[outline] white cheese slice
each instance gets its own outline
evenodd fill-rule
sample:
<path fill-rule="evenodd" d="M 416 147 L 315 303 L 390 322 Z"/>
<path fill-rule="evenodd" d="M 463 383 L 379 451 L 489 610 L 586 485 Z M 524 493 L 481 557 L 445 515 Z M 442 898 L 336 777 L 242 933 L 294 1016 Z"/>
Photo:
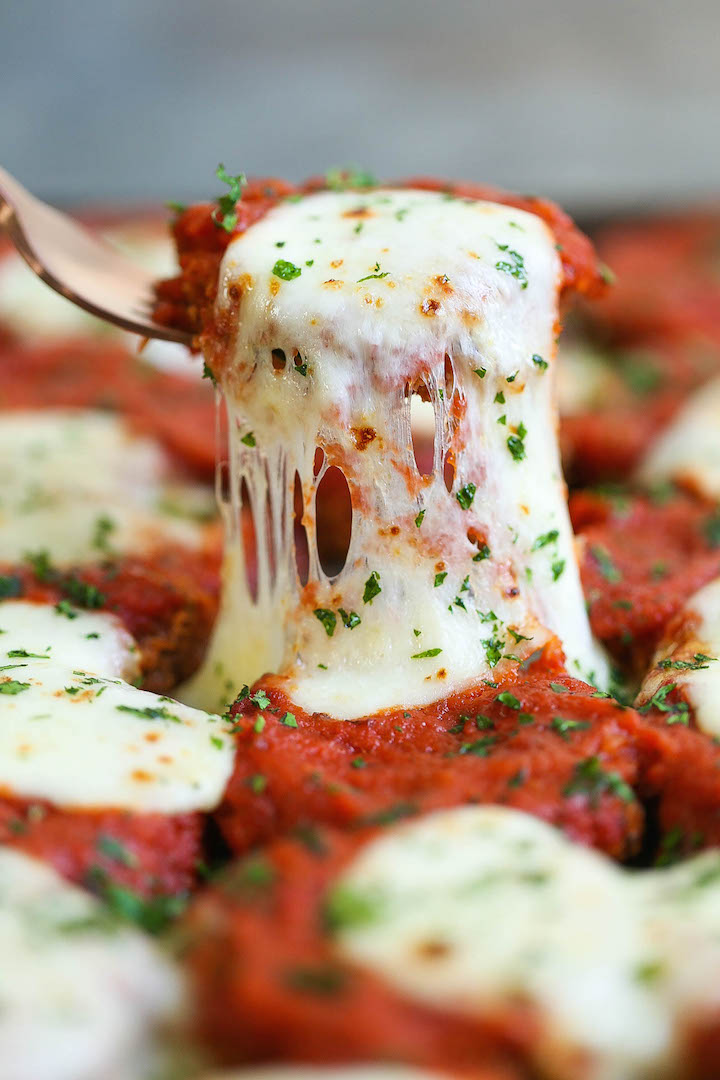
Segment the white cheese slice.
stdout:
<path fill-rule="evenodd" d="M 188 701 L 218 704 L 229 691 L 269 670 L 285 675 L 287 692 L 301 707 L 347 720 L 388 707 L 425 704 L 514 664 L 558 634 L 574 671 L 604 679 L 606 664 L 591 639 L 578 573 L 558 452 L 553 383 L 560 264 L 552 233 L 538 217 L 513 208 L 414 190 L 380 190 L 369 193 L 324 193 L 282 203 L 229 245 L 221 268 L 218 312 L 237 327 L 231 354 L 207 354 L 224 391 L 229 413 L 229 492 L 224 597 L 219 624 L 203 670 L 186 691 Z M 343 469 L 353 498 L 353 533 L 344 569 L 330 578 L 319 562 L 315 526 L 315 492 L 330 464 Z M 432 478 L 422 479 L 416 467 L 410 436 L 411 391 L 423 388 L 434 411 L 435 459 Z M 293 491 L 296 472 L 302 484 L 310 557 L 308 585 L 299 583 L 293 548 Z M 239 521 L 244 486 L 258 537 L 257 597 L 253 596 Z M 455 474 L 448 491 L 443 468 L 452 460 Z M 316 448 L 324 449 L 325 463 L 315 475 Z M 370 430 L 373 437 L 361 451 L 358 433 Z"/>
<path fill-rule="evenodd" d="M 0 1080 L 126 1080 L 141 1080 L 157 1063 L 156 1027 L 171 1021 L 181 1009 L 182 993 L 177 973 L 149 940 L 133 929 L 114 927 L 100 904 L 84 892 L 65 883 L 48 866 L 9 849 L 0 850 Z"/>
<path fill-rule="evenodd" d="M 659 646 L 653 659 L 653 664 L 643 683 L 635 705 L 644 705 L 663 687 L 673 685 L 682 688 L 683 695 L 692 709 L 695 722 L 702 732 L 720 738 L 720 578 L 716 578 L 690 597 L 679 616 L 673 621 L 674 633 L 666 636 Z"/>
<path fill-rule="evenodd" d="M 708 852 L 672 870 L 626 871 L 599 854 L 576 845 L 536 818 L 498 806 L 446 810 L 388 830 L 361 850 L 330 894 L 330 910 L 356 913 L 337 932 L 337 947 L 342 957 L 367 967 L 404 993 L 431 1006 L 474 1014 L 488 1013 L 520 999 L 537 1008 L 543 1022 L 534 1062 L 552 1080 L 575 1079 L 579 1054 L 585 1080 L 638 1080 L 675 1075 L 679 1038 L 686 1021 L 720 1005 L 720 852 Z"/>
<path fill-rule="evenodd" d="M 24 798 L 41 798 L 65 808 L 118 808 L 136 812 L 183 813 L 213 809 L 221 799 L 233 767 L 233 742 L 222 719 L 134 687 L 124 682 L 48 661 L 32 660 L 24 667 L 0 672 L 0 788 Z"/>
<path fill-rule="evenodd" d="M 115 615 L 74 609 L 74 618 L 69 618 L 53 605 L 16 600 L 8 600 L 0 603 L 0 670 L 6 674 L 11 670 L 30 664 L 39 659 L 50 660 L 54 663 L 131 681 L 139 675 L 139 650 L 134 640 Z"/>
<path fill-rule="evenodd" d="M 675 417 L 652 444 L 637 471 L 637 478 L 644 482 L 674 481 L 690 488 L 700 495 L 712 499 L 720 499 L 720 378 L 715 378 L 697 389 L 688 399 Z"/>
<path fill-rule="evenodd" d="M 48 409 L 4 412 L 0 429 L 0 562 L 19 562 L 28 551 L 46 550 L 56 564 L 97 562 L 116 554 L 142 554 L 171 543 L 197 547 L 204 541 L 204 531 L 194 516 L 212 514 L 211 494 L 205 489 L 178 483 L 169 457 L 156 441 L 133 433 L 121 417 L 93 410 Z"/>

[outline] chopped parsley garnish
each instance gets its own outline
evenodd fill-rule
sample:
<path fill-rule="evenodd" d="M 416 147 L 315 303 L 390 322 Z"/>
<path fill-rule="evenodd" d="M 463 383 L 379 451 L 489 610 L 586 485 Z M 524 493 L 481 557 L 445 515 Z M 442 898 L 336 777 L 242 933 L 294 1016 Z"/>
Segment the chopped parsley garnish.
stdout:
<path fill-rule="evenodd" d="M 351 168 L 347 169 L 334 168 L 328 171 L 325 176 L 325 182 L 328 189 L 339 192 L 355 188 L 368 188 L 376 186 L 378 182 L 375 176 L 368 171 Z"/>
<path fill-rule="evenodd" d="M 260 794 L 267 788 L 267 778 L 261 774 L 255 774 L 248 779 L 248 785 L 254 794 Z"/>
<path fill-rule="evenodd" d="M 259 716 L 254 722 L 253 729 L 256 734 L 261 734 L 266 726 L 266 720 L 264 716 Z"/>
<path fill-rule="evenodd" d="M 436 588 L 442 585 L 445 580 L 447 576 L 447 571 L 443 571 L 445 572 L 436 573 L 434 580 L 434 587 Z"/>
<path fill-rule="evenodd" d="M 537 537 L 532 546 L 531 550 L 534 551 L 538 550 L 558 540 L 559 532 L 557 529 L 553 529 Z"/>
<path fill-rule="evenodd" d="M 265 692 L 262 689 L 249 696 L 249 700 L 259 709 L 265 709 L 269 707 L 271 703 L 269 698 Z"/>
<path fill-rule="evenodd" d="M 377 571 L 373 571 L 365 583 L 363 597 L 363 602 L 366 604 L 371 603 L 374 598 L 381 593 L 380 576 Z"/>
<path fill-rule="evenodd" d="M 374 272 L 357 280 L 357 283 L 361 283 L 367 280 L 378 279 L 382 279 L 389 276 L 390 271 L 380 272 L 380 264 L 376 262 L 374 268 Z"/>
<path fill-rule="evenodd" d="M 322 623 L 328 637 L 332 637 L 336 628 L 337 618 L 334 612 L 328 609 L 319 608 L 314 610 L 314 614 L 318 620 Z"/>
<path fill-rule="evenodd" d="M 137 858 L 134 853 L 130 851 L 119 841 L 109 834 L 101 833 L 98 837 L 96 845 L 97 850 L 113 861 L 127 867 L 132 867 L 137 865 Z"/>
<path fill-rule="evenodd" d="M 62 583 L 61 588 L 64 594 L 79 607 L 90 609 L 101 608 L 106 602 L 106 597 L 95 585 L 82 581 L 74 576 L 70 576 Z"/>
<path fill-rule="evenodd" d="M 378 912 L 376 901 L 366 894 L 360 893 L 344 885 L 339 885 L 331 891 L 325 905 L 323 914 L 325 923 L 331 931 L 335 931 L 352 926 L 359 926 L 366 925 L 374 920 Z"/>
<path fill-rule="evenodd" d="M 308 369 L 308 362 L 303 360 L 299 353 L 295 355 L 294 363 L 294 367 L 297 372 L 303 377 L 307 377 Z"/>
<path fill-rule="evenodd" d="M 40 550 L 36 552 L 29 552 L 24 555 L 24 559 L 30 566 L 36 578 L 42 582 L 49 581 L 56 573 L 47 550 Z"/>
<path fill-rule="evenodd" d="M 695 653 L 692 661 L 687 661 L 679 660 L 675 661 L 668 659 L 660 660 L 657 667 L 664 670 L 668 669 L 685 670 L 703 670 L 708 668 L 710 662 L 717 662 L 717 658 L 712 657 L 701 653 Z M 7 654 L 12 656 L 12 653 Z"/>
<path fill-rule="evenodd" d="M 213 220 L 216 225 L 229 233 L 233 232 L 237 223 L 236 205 L 242 194 L 242 189 L 247 183 L 246 176 L 242 173 L 232 176 L 227 173 L 223 164 L 219 163 L 216 172 L 216 177 L 223 183 L 229 185 L 229 191 L 217 198 L 217 209 L 213 211 Z"/>
<path fill-rule="evenodd" d="M 465 743 L 461 745 L 458 751 L 458 755 L 471 755 L 481 757 L 487 757 L 491 751 L 492 746 L 496 744 L 498 740 L 498 736 L 491 736 L 485 736 L 471 743 Z"/>
<path fill-rule="evenodd" d="M 418 513 L 419 514 L 415 517 L 414 522 L 416 527 L 420 528 L 424 519 L 426 512 L 425 508 Z"/>
<path fill-rule="evenodd" d="M 511 693 L 506 691 L 496 696 L 495 700 L 500 703 L 514 710 L 520 710 L 521 706 L 520 700 Z"/>
<path fill-rule="evenodd" d="M 533 354 L 532 359 L 533 364 L 541 371 L 546 371 L 549 365 L 547 361 L 543 359 L 543 357 L 538 354 Z"/>
<path fill-rule="evenodd" d="M 43 654 L 39 654 L 30 652 L 25 649 L 20 648 L 18 649 L 9 650 L 7 653 L 8 658 L 30 658 L 49 659 L 47 653 Z"/>
<path fill-rule="evenodd" d="M 524 459 L 526 455 L 524 441 L 527 431 L 524 424 L 520 423 L 516 434 L 511 434 L 507 439 L 507 446 L 512 456 L 515 461 L 520 461 Z"/>
<path fill-rule="evenodd" d="M 479 546 L 478 553 L 474 556 L 472 561 L 477 562 L 490 558 L 491 552 L 489 547 L 486 542 Z"/>
<path fill-rule="evenodd" d="M 571 796 L 579 794 L 588 796 L 591 805 L 596 806 L 601 795 L 605 793 L 614 794 L 624 802 L 628 803 L 634 801 L 634 792 L 618 773 L 604 770 L 597 756 L 593 756 L 579 763 L 575 767 L 572 780 L 568 783 L 563 792 L 564 796 Z"/>
<path fill-rule="evenodd" d="M 501 390 L 495 394 L 494 403 L 505 404 L 505 397 L 503 392 Z"/>
<path fill-rule="evenodd" d="M 432 648 L 413 655 L 412 654 L 411 659 L 415 659 L 432 658 L 437 656 L 442 652 L 442 648 Z"/>
<path fill-rule="evenodd" d="M 591 554 L 597 565 L 600 573 L 604 579 L 610 583 L 617 583 L 622 580 L 622 574 L 613 561 L 612 557 L 606 549 L 599 545 L 591 545 L 589 549 Z"/>
<path fill-rule="evenodd" d="M 474 373 L 481 379 L 485 377 L 487 370 L 486 368 L 476 368 L 478 369 L 473 369 Z"/>
<path fill-rule="evenodd" d="M 352 768 L 359 769 L 365 768 L 367 764 L 365 760 L 360 756 L 358 756 L 351 759 L 350 764 Z"/>
<path fill-rule="evenodd" d="M 62 615 L 72 620 L 78 617 L 78 613 L 66 599 L 61 599 L 55 606 L 55 610 L 57 614 Z"/>
<path fill-rule="evenodd" d="M 202 379 L 209 379 L 214 387 L 217 387 L 217 380 L 212 370 L 209 366 L 205 360 L 203 366 Z"/>
<path fill-rule="evenodd" d="M 463 510 L 468 510 L 472 504 L 476 493 L 476 484 L 469 482 L 460 488 L 456 495 L 457 500 Z"/>
<path fill-rule="evenodd" d="M 95 523 L 92 544 L 93 547 L 101 551 L 110 552 L 109 538 L 116 528 L 115 522 L 107 515 L 103 514 L 97 518 Z"/>
<path fill-rule="evenodd" d="M 339 608 L 338 610 L 344 626 L 349 629 L 353 629 L 361 623 L 361 618 L 355 611 L 347 612 L 344 608 Z"/>
<path fill-rule="evenodd" d="M 224 744 L 223 739 L 219 737 L 214 735 L 210 735 L 209 738 L 210 742 L 216 749 L 221 750 L 224 748 Z"/>
<path fill-rule="evenodd" d="M 124 705 L 115 705 L 116 710 L 134 715 L 144 719 L 148 719 L 152 720 L 159 719 L 163 719 L 171 721 L 175 723 L 181 723 L 180 718 L 172 713 L 163 706 L 147 706 L 143 708 L 135 707 Z"/>
<path fill-rule="evenodd" d="M 518 632 L 512 628 L 508 627 L 508 631 L 513 638 L 516 644 L 522 641 L 531 641 L 533 638 L 522 634 Z"/>
<path fill-rule="evenodd" d="M 294 728 L 298 728 L 297 721 L 295 715 L 289 712 L 285 712 L 285 714 L 279 719 L 279 723 L 285 727 Z"/>
<path fill-rule="evenodd" d="M 283 280 L 288 281 L 292 280 L 300 276 L 302 272 L 302 268 L 297 266 L 291 262 L 279 258 L 274 265 L 272 272 L 273 275 Z"/>
<path fill-rule="evenodd" d="M 568 688 L 563 684 L 556 682 L 551 682 L 549 685 L 552 690 L 557 693 L 568 693 Z"/>
<path fill-rule="evenodd" d="M 528 284 L 527 274 L 524 263 L 524 257 L 514 250 L 509 248 L 509 244 L 496 244 L 499 250 L 506 253 L 508 258 L 504 260 L 499 260 L 495 265 L 495 269 L 505 272 L 519 281 L 522 289 L 526 289 Z"/>
<path fill-rule="evenodd" d="M 556 732 L 566 741 L 568 741 L 570 732 L 577 730 L 587 730 L 590 726 L 589 722 L 576 721 L 564 718 L 560 716 L 553 716 L 551 723 L 552 730 Z"/>
<path fill-rule="evenodd" d="M 502 658 L 505 646 L 504 640 L 500 638 L 490 638 L 481 641 L 485 651 L 486 660 L 490 667 L 494 667 Z"/>
<path fill-rule="evenodd" d="M 21 579 L 15 576 L 7 575 L 0 575 L 0 599 L 13 598 L 19 596 L 22 591 L 22 584 Z"/>
<path fill-rule="evenodd" d="M 30 683 L 26 683 L 10 679 L 0 683 L 0 694 L 12 695 L 16 695 L 30 688 Z"/>
<path fill-rule="evenodd" d="M 551 568 L 552 575 L 553 581 L 557 581 L 563 573 L 565 566 L 565 560 L 557 560 L 552 563 Z"/>
<path fill-rule="evenodd" d="M 256 447 L 256 440 L 253 432 L 249 432 L 242 437 L 240 441 L 245 445 L 252 448 Z"/>

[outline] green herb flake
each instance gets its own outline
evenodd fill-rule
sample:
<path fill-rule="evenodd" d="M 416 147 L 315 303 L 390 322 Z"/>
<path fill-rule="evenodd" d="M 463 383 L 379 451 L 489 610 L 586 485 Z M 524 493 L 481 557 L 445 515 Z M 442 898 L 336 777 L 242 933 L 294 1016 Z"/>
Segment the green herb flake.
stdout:
<path fill-rule="evenodd" d="M 66 599 L 61 599 L 55 606 L 56 613 L 65 617 L 71 620 L 77 618 L 79 613 L 76 611 Z"/>
<path fill-rule="evenodd" d="M 336 628 L 337 618 L 334 612 L 328 609 L 319 608 L 314 610 L 314 614 L 318 620 L 322 623 L 328 637 L 332 637 Z"/>
<path fill-rule="evenodd" d="M 495 700 L 501 704 L 514 710 L 521 710 L 521 701 L 510 692 L 505 691 L 496 696 Z"/>
<path fill-rule="evenodd" d="M 30 688 L 30 683 L 26 683 L 11 679 L 9 679 L 0 683 L 0 694 L 2 694 L 14 696 Z"/>
<path fill-rule="evenodd" d="M 485 379 L 484 378 L 487 372 L 487 368 L 479 368 L 473 369 L 474 373 L 481 379 Z"/>
<path fill-rule="evenodd" d="M 463 510 L 467 511 L 472 504 L 476 493 L 476 485 L 471 482 L 467 482 L 456 494 L 456 499 Z"/>
<path fill-rule="evenodd" d="M 533 364 L 542 372 L 546 371 L 549 365 L 547 361 L 543 359 L 543 357 L 538 354 L 533 354 L 532 359 Z"/>
<path fill-rule="evenodd" d="M 273 275 L 285 281 L 290 281 L 300 276 L 302 272 L 302 268 L 286 260 L 278 259 L 275 263 L 272 270 Z"/>
<path fill-rule="evenodd" d="M 432 658 L 437 656 L 442 653 L 442 648 L 432 648 L 413 655 L 412 654 L 411 659 L 417 659 Z"/>
<path fill-rule="evenodd" d="M 539 550 L 548 545 L 557 541 L 559 536 L 559 532 L 556 528 L 545 533 L 539 535 L 534 542 L 531 548 L 532 551 Z"/>
<path fill-rule="evenodd" d="M 434 587 L 437 588 L 443 584 L 447 576 L 447 571 L 443 571 L 445 572 L 436 573 L 434 580 Z"/>
<path fill-rule="evenodd" d="M 553 716 L 551 723 L 551 729 L 561 736 L 565 741 L 569 741 L 569 733 L 578 730 L 585 730 L 590 728 L 589 722 L 576 721 L 564 718 L 560 716 Z"/>
<path fill-rule="evenodd" d="M 567 797 L 579 794 L 587 796 L 592 807 L 597 806 L 600 796 L 606 793 L 614 794 L 624 802 L 629 803 L 634 801 L 634 792 L 618 773 L 604 770 L 597 756 L 593 756 L 579 763 L 575 767 L 573 777 L 562 793 Z"/>
<path fill-rule="evenodd" d="M 498 249 L 506 254 L 508 258 L 497 261 L 494 268 L 508 274 L 520 282 L 522 289 L 526 289 L 528 285 L 528 279 L 523 256 L 515 250 L 509 248 L 508 244 L 497 244 Z"/>
<path fill-rule="evenodd" d="M 338 610 L 344 626 L 349 629 L 353 629 L 358 626 L 361 622 L 360 616 L 355 611 L 347 612 L 344 608 L 339 608 Z"/>
<path fill-rule="evenodd" d="M 425 508 L 418 513 L 419 514 L 415 517 L 414 522 L 416 527 L 420 528 L 424 519 L 426 512 Z"/>
<path fill-rule="evenodd" d="M 365 604 L 372 603 L 373 599 L 381 593 L 380 576 L 377 571 L 372 571 L 364 586 L 363 601 Z"/>
<path fill-rule="evenodd" d="M 245 445 L 252 448 L 256 447 L 256 440 L 254 435 L 252 431 L 242 437 L 240 441 Z"/>
<path fill-rule="evenodd" d="M 589 549 L 591 555 L 595 562 L 602 577 L 610 583 L 619 583 L 622 579 L 622 574 L 615 564 L 609 552 L 603 547 L 599 545 L 591 545 Z"/>
<path fill-rule="evenodd" d="M 223 183 L 228 185 L 229 191 L 217 198 L 217 209 L 213 211 L 213 220 L 216 225 L 229 233 L 233 232 L 237 223 L 236 205 L 242 195 L 242 189 L 247 183 L 246 176 L 242 173 L 232 176 L 228 174 L 223 164 L 219 163 L 216 172 L 216 177 Z"/>

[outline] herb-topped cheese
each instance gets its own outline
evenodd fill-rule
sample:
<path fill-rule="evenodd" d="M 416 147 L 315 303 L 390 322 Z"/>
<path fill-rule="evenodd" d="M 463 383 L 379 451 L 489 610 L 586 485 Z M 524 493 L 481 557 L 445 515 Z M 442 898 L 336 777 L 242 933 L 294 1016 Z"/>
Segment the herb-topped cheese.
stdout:
<path fill-rule="evenodd" d="M 67 608 L 18 600 L 0 602 L 0 673 L 6 674 L 39 660 L 46 660 L 69 667 L 85 669 L 111 677 L 118 677 L 131 681 L 139 676 L 139 652 L 134 640 L 115 615 L 105 612 L 90 612 L 71 606 Z"/>
<path fill-rule="evenodd" d="M 214 809 L 222 797 L 233 766 L 233 742 L 222 719 L 134 687 L 118 676 L 135 674 L 137 649 L 113 615 L 72 611 L 72 618 L 54 606 L 7 601 L 0 607 L 0 728 L 0 790 L 20 798 L 45 799 L 63 808 L 88 809 L 113 808 L 139 812 L 182 813 Z"/>
<path fill-rule="evenodd" d="M 198 547 L 205 537 L 196 517 L 212 515 L 208 492 L 196 486 L 178 483 L 169 457 L 154 440 L 133 433 L 121 418 L 100 411 L 51 409 L 6 412 L 0 426 L 0 562 L 20 562 L 26 554 L 42 546 L 56 564 L 99 562 L 120 554 L 143 554 L 172 543 Z"/>
<path fill-rule="evenodd" d="M 486 1015 L 520 1000 L 535 1009 L 541 1022 L 533 1059 L 541 1072 L 554 1080 L 577 1075 L 577 1060 L 582 1060 L 584 1080 L 643 1080 L 647 1077 L 672 1075 L 681 1055 L 680 1040 L 687 1021 L 717 1008 L 720 973 L 720 852 L 708 852 L 672 869 L 642 872 L 626 871 L 604 857 L 569 842 L 560 832 L 530 816 L 498 806 L 444 810 L 409 824 L 394 826 L 361 850 L 327 898 L 327 911 L 336 930 L 336 947 L 344 958 L 369 968 L 405 994 L 437 1008 Z"/>
<path fill-rule="evenodd" d="M 64 882 L 46 865 L 4 847 L 0 854 L 0 1073 L 9 1080 L 133 1080 L 149 1075 L 158 1064 L 155 1028 L 174 1019 L 182 1003 L 179 977 L 155 946 L 137 931 L 118 925 L 94 898 Z"/>
<path fill-rule="evenodd" d="M 652 708 L 665 715 L 667 724 L 689 724 L 691 709 L 694 721 L 703 732 L 714 737 L 720 736 L 720 578 L 716 578 L 691 596 L 680 613 L 670 624 L 674 631 L 666 635 L 655 654 L 652 665 L 643 682 L 636 704 L 642 708 Z"/>
<path fill-rule="evenodd" d="M 190 700 L 218 702 L 229 676 L 240 686 L 269 670 L 285 676 L 289 695 L 306 709 L 349 719 L 386 707 L 426 703 L 517 663 L 557 634 L 575 671 L 603 678 L 604 664 L 591 639 L 578 576 L 557 445 L 553 382 L 560 263 L 551 232 L 537 216 L 509 207 L 414 190 L 326 192 L 283 203 L 230 243 L 222 264 L 217 313 L 223 327 L 233 324 L 232 345 L 210 342 L 206 359 L 225 396 L 229 414 L 229 491 L 223 611 L 204 670 L 189 689 Z M 331 465 L 344 472 L 353 506 L 352 535 L 343 569 L 331 576 L 322 568 L 317 545 L 316 492 Z M 434 413 L 434 459 L 431 476 L 420 475 L 413 451 L 409 416 L 413 393 L 429 400 Z M 293 503 L 296 478 L 302 491 L 303 525 L 310 548 L 307 584 L 295 567 Z M 241 520 L 243 498 L 257 537 L 257 583 L 253 579 L 254 553 L 244 547 Z"/>

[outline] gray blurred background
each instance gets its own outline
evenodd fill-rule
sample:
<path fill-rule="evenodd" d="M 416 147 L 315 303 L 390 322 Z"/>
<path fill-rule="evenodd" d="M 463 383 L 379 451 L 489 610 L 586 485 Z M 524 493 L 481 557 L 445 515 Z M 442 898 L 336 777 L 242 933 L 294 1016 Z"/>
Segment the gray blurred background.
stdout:
<path fill-rule="evenodd" d="M 384 177 L 428 173 L 487 181 L 523 191 L 547 193 L 586 215 L 720 195 L 720 3 L 716 0 L 501 0 L 258 0 L 0 0 L 0 161 L 37 192 L 59 203 L 178 200 L 217 195 L 214 169 L 221 159 L 230 169 L 298 178 L 337 166 L 356 165 Z"/>

